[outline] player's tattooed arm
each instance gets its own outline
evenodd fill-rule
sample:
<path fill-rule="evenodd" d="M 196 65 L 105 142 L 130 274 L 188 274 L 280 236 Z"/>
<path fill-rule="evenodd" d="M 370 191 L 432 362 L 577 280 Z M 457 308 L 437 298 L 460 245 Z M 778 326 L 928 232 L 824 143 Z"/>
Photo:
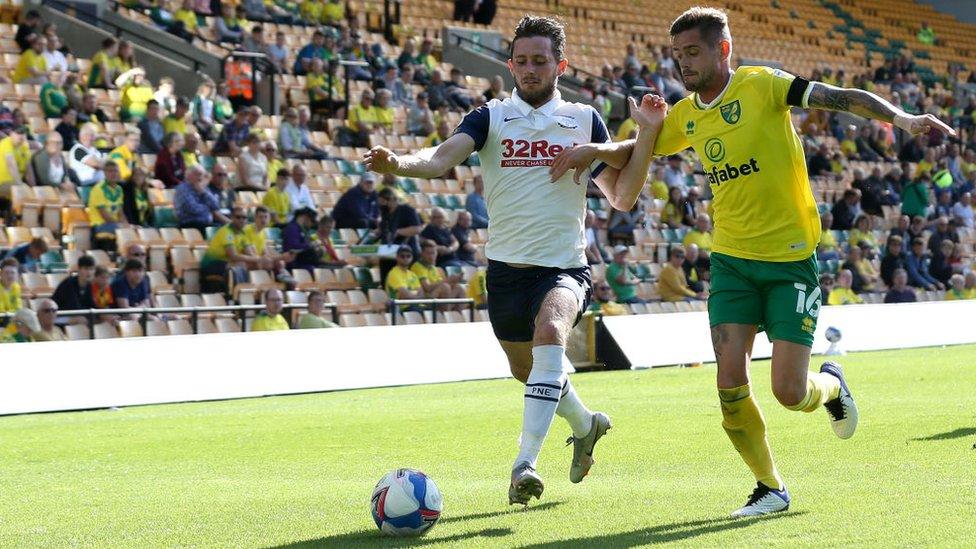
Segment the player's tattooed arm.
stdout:
<path fill-rule="evenodd" d="M 866 118 L 888 122 L 913 134 L 928 132 L 933 126 L 948 135 L 955 135 L 955 131 L 937 118 L 928 114 L 916 116 L 908 114 L 876 94 L 863 90 L 848 88 L 841 88 L 820 82 L 812 82 L 807 104 L 810 108 L 846 112 Z"/>

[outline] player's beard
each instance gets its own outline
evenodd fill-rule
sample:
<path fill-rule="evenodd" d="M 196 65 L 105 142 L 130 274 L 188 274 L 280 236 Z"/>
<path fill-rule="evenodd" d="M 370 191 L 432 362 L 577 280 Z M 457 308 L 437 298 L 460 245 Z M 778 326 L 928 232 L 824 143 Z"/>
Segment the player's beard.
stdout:
<path fill-rule="evenodd" d="M 520 98 L 527 103 L 535 107 L 540 106 L 546 102 L 555 93 L 557 79 L 553 78 L 547 85 L 540 86 L 537 91 L 526 91 L 516 80 L 515 86 Z"/>

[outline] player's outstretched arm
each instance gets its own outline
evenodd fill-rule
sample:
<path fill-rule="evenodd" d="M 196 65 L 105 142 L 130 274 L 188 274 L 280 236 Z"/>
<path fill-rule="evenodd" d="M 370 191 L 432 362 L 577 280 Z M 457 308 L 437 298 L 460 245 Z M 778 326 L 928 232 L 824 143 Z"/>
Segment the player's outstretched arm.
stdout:
<path fill-rule="evenodd" d="M 638 134 L 628 161 L 619 171 L 612 168 L 605 168 L 595 180 L 597 185 L 605 194 L 612 207 L 622 211 L 629 211 L 635 204 L 645 183 L 653 156 L 654 146 L 667 114 L 668 106 L 664 99 L 659 96 L 647 94 L 643 97 L 639 107 L 633 97 L 629 98 L 630 115 L 638 124 Z"/>
<path fill-rule="evenodd" d="M 381 174 L 391 173 L 398 176 L 405 177 L 434 178 L 439 177 L 468 158 L 474 151 L 475 143 L 472 137 L 463 133 L 459 133 L 452 136 L 438 146 L 422 150 L 415 153 L 401 156 L 397 155 L 387 148 L 379 146 L 371 148 L 365 155 L 363 159 L 368 169 Z"/>
<path fill-rule="evenodd" d="M 866 118 L 888 122 L 914 135 L 930 131 L 932 127 L 948 135 L 956 136 L 955 130 L 931 114 L 915 115 L 906 113 L 886 100 L 873 93 L 862 90 L 849 88 L 841 88 L 820 82 L 812 82 L 807 103 L 809 108 L 848 112 Z"/>

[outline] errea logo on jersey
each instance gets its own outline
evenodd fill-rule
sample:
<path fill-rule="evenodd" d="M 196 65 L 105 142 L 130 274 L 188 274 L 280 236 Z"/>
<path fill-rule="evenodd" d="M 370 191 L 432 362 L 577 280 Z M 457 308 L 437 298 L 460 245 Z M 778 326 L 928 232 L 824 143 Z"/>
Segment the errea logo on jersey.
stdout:
<path fill-rule="evenodd" d="M 555 143 L 551 144 L 546 140 L 531 141 L 520 139 L 516 140 L 510 139 L 504 139 L 500 142 L 504 148 L 501 155 L 503 159 L 499 162 L 501 167 L 524 167 L 547 166 L 552 165 L 555 156 L 564 150 L 564 146 Z"/>

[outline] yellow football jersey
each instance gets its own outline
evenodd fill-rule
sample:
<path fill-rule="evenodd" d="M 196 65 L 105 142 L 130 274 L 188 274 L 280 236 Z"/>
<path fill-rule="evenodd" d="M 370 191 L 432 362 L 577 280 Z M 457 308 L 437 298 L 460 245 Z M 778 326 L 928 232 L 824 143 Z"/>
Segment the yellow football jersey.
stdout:
<path fill-rule="evenodd" d="M 792 125 L 787 97 L 795 76 L 766 67 L 743 66 L 736 70 L 724 92 L 710 105 L 702 105 L 696 93 L 684 98 L 671 109 L 656 142 L 654 155 L 669 155 L 692 146 L 700 158 L 714 197 L 711 205 L 714 219 L 713 251 L 745 259 L 779 262 L 804 260 L 814 253 L 820 237 L 820 223 L 816 204 L 810 186 L 801 142 Z"/>

